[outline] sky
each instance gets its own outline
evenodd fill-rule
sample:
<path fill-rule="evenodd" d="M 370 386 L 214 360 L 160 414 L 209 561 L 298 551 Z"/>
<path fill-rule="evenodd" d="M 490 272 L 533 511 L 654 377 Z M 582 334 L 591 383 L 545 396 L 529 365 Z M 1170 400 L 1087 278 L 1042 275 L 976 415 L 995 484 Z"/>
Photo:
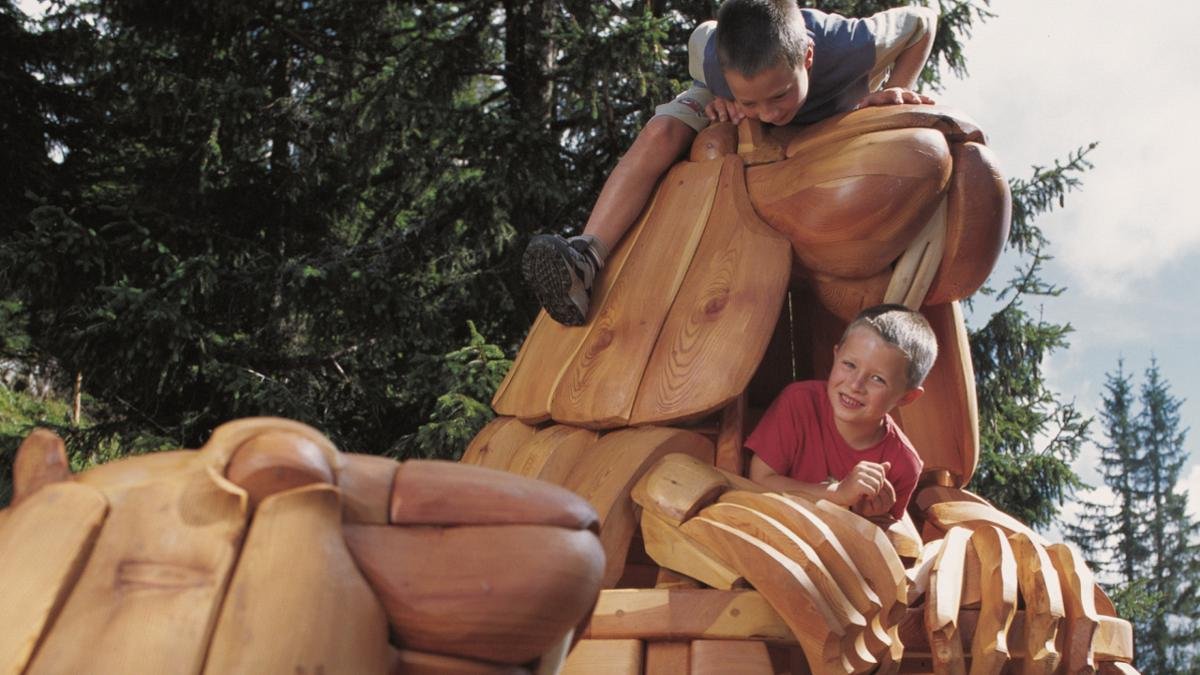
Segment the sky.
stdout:
<path fill-rule="evenodd" d="M 1088 157 L 1095 167 L 1083 175 L 1082 189 L 1068 195 L 1064 207 L 1037 221 L 1051 242 L 1045 279 L 1068 289 L 1061 297 L 1030 305 L 1050 322 L 1072 324 L 1071 346 L 1052 355 L 1044 365 L 1050 386 L 1093 416 L 1101 404 L 1105 378 L 1122 357 L 1137 389 L 1153 357 L 1181 405 L 1182 425 L 1190 430 L 1184 447 L 1193 453 L 1181 476 L 1181 488 L 1188 491 L 1190 513 L 1200 515 L 1200 366 L 1193 350 L 1200 345 L 1200 315 L 1194 302 L 1200 286 L 1200 213 L 1194 205 L 1200 141 L 1192 121 L 1200 99 L 1192 79 L 1200 64 L 1193 28 L 1200 23 L 1200 2 L 1131 3 L 1106 0 L 993 0 L 994 17 L 976 28 L 965 46 L 969 76 L 960 80 L 948 79 L 937 101 L 963 110 L 980 124 L 1008 177 L 1030 178 L 1033 165 L 1045 166 L 1094 141 L 1100 144 Z M 1086 448 L 1074 467 L 1085 481 L 1100 486 L 1097 448 Z M 1002 258 L 992 279 L 1011 277 L 1013 262 Z M 1087 497 L 1098 500 L 1112 494 L 1105 489 Z M 1073 520 L 1075 509 L 1067 507 L 1063 519 Z"/>

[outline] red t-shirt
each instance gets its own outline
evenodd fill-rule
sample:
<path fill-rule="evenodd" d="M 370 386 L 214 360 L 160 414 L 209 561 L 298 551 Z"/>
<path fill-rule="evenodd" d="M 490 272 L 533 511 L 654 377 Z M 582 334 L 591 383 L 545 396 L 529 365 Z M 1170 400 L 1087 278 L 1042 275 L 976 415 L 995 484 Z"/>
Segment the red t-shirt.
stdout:
<path fill-rule="evenodd" d="M 819 484 L 829 479 L 842 480 L 859 461 L 891 462 L 887 477 L 894 487 L 897 499 L 890 513 L 897 520 L 902 517 L 917 482 L 923 464 L 910 442 L 889 415 L 885 415 L 886 433 L 882 440 L 870 448 L 858 450 L 847 444 L 838 431 L 824 381 L 806 381 L 789 384 L 773 402 L 744 444 L 778 474 L 810 484 Z"/>

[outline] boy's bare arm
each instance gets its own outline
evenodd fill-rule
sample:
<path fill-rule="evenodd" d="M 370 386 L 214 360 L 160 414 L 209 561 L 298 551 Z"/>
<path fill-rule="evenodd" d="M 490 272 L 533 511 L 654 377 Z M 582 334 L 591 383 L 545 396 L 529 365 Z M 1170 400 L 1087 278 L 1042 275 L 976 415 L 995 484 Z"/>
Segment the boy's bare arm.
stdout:
<path fill-rule="evenodd" d="M 936 19 L 923 36 L 899 54 L 894 63 L 889 77 L 880 90 L 869 94 L 860 101 L 858 107 L 890 105 L 909 103 L 914 104 L 920 103 L 929 104 L 936 103 L 932 98 L 912 91 L 916 86 L 920 74 L 931 52 L 936 32 Z"/>
<path fill-rule="evenodd" d="M 757 456 L 752 456 L 748 477 L 757 483 L 766 487 L 783 492 L 792 492 L 813 500 L 824 499 L 848 508 L 852 507 L 864 498 L 876 497 L 886 483 L 891 488 L 885 476 L 889 467 L 888 463 L 878 464 L 871 462 L 861 462 L 842 480 L 826 484 L 813 484 L 800 481 L 779 474 Z M 894 503 L 894 490 L 891 497 Z"/>

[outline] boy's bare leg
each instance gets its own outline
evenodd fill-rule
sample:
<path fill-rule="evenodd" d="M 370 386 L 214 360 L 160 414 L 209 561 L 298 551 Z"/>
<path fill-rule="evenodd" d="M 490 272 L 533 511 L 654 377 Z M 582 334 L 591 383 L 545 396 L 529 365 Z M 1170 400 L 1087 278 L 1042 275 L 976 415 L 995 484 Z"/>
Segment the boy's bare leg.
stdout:
<path fill-rule="evenodd" d="M 697 132 L 674 117 L 661 116 L 654 118 L 644 127 L 627 153 L 621 158 L 604 185 L 582 234 L 566 240 L 557 235 L 536 235 L 525 251 L 522 267 L 526 282 L 535 292 L 541 305 L 553 319 L 565 325 L 580 325 L 587 322 L 591 287 L 608 254 L 619 242 L 643 210 L 657 182 L 688 148 Z"/>

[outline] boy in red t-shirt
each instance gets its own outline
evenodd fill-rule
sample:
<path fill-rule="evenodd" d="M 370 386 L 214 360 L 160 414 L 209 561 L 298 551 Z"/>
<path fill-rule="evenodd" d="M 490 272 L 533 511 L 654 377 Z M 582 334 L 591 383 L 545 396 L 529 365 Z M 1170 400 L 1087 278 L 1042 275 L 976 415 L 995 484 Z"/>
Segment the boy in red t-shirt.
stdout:
<path fill-rule="evenodd" d="M 744 445 L 753 451 L 749 478 L 769 488 L 815 499 L 827 499 L 868 518 L 902 518 L 919 476 L 923 464 L 909 441 L 887 412 L 917 399 L 923 392 L 922 383 L 937 355 L 936 339 L 925 317 L 901 305 L 881 305 L 863 310 L 847 328 L 834 351 L 834 364 L 828 380 L 792 383 L 779 394 Z"/>

